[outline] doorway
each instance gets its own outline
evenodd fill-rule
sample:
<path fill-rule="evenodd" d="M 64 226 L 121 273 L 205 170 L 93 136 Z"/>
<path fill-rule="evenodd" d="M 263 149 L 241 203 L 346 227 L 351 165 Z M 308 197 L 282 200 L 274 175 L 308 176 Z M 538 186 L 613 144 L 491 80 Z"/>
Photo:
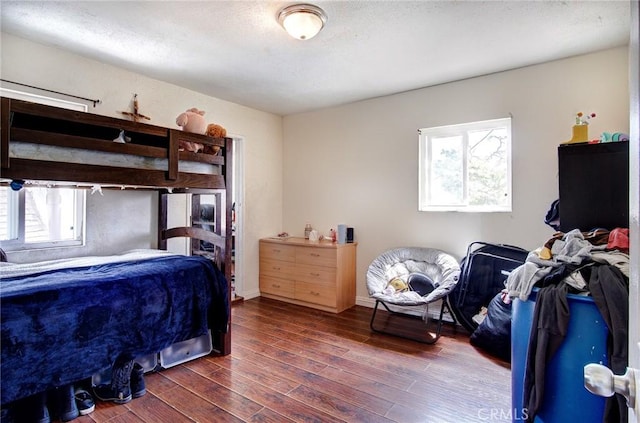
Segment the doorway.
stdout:
<path fill-rule="evenodd" d="M 233 207 L 233 248 L 232 252 L 233 258 L 232 295 L 232 302 L 243 300 L 244 278 L 244 234 L 243 227 L 244 215 L 243 211 L 244 197 L 244 145 L 245 139 L 241 136 L 231 136 L 233 140 L 233 161 L 232 165 L 233 173 L 232 199 Z"/>

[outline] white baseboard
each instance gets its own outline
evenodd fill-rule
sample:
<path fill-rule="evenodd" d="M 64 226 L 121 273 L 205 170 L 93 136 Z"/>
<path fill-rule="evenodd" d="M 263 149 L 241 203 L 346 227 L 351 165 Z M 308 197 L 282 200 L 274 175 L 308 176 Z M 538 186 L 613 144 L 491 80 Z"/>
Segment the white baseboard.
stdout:
<path fill-rule="evenodd" d="M 375 300 L 370 297 L 366 297 L 356 296 L 356 305 L 371 308 L 375 308 Z M 430 318 L 435 318 L 436 320 L 439 316 L 441 301 L 437 301 L 430 304 L 428 313 Z M 397 307 L 397 310 L 410 314 L 421 316 L 423 311 L 423 307 Z M 243 293 L 242 295 L 246 300 L 260 296 L 260 291 L 253 291 L 249 293 Z M 454 322 L 450 315 L 445 314 L 443 318 L 447 322 Z M 396 307 L 392 307 L 393 311 Z"/>
<path fill-rule="evenodd" d="M 357 296 L 356 299 L 356 305 L 364 306 L 365 307 L 374 308 L 375 304 L 375 300 L 370 297 L 361 297 Z"/>
<path fill-rule="evenodd" d="M 260 296 L 260 292 L 259 290 L 255 290 L 253 291 L 245 292 L 241 293 L 237 293 L 237 295 L 241 296 L 246 300 L 253 299 L 251 298 L 256 298 Z"/>

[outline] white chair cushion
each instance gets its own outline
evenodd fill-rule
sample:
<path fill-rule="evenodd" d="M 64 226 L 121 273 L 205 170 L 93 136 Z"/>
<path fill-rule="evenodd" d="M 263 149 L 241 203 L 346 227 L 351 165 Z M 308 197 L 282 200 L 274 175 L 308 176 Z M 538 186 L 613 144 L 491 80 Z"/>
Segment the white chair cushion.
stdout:
<path fill-rule="evenodd" d="M 419 305 L 431 303 L 447 295 L 457 284 L 460 272 L 460 268 L 456 259 L 448 253 L 437 249 L 420 247 L 404 247 L 388 250 L 377 257 L 369 266 L 366 277 L 367 289 L 371 297 L 391 304 L 404 305 Z M 413 291 L 398 292 L 390 294 L 384 292 L 389 282 L 396 277 L 406 280 L 409 274 L 415 272 L 423 273 L 433 280 L 436 289 L 424 297 Z"/>

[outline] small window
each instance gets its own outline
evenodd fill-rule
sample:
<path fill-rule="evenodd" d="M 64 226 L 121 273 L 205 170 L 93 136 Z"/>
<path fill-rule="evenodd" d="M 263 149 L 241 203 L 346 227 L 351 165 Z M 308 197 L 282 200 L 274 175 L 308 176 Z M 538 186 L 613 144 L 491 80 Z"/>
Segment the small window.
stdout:
<path fill-rule="evenodd" d="M 505 212 L 510 212 L 512 208 L 511 195 L 511 118 L 498 119 L 454 125 L 419 129 L 419 211 Z"/>
<path fill-rule="evenodd" d="M 26 185 L 16 191 L 6 185 L 0 187 L 0 243 L 3 249 L 10 251 L 84 245 L 84 234 L 86 190 L 68 187 L 50 188 L 46 186 Z M 87 112 L 87 105 L 24 92 L 12 90 L 0 87 L 0 94 L 5 97 L 74 110 Z"/>
<path fill-rule="evenodd" d="M 84 238 L 85 190 L 70 188 L 24 187 L 17 192 L 7 186 L 2 186 L 0 190 L 0 239 L 3 248 L 9 251 L 56 247 L 84 245 Z"/>

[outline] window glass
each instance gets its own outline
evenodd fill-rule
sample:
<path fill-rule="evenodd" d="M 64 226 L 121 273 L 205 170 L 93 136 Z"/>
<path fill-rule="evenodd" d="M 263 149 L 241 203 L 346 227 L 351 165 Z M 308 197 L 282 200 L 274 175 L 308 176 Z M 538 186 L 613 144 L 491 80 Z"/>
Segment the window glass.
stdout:
<path fill-rule="evenodd" d="M 419 165 L 419 210 L 428 211 L 458 211 L 481 212 L 511 211 L 511 119 L 508 118 L 431 128 L 419 129 L 420 154 Z"/>
<path fill-rule="evenodd" d="M 26 197 L 25 202 L 26 209 L 25 242 L 29 243 L 55 241 L 65 241 L 77 239 L 78 235 L 77 220 L 77 191 L 73 189 L 28 188 L 25 193 Z"/>
<path fill-rule="evenodd" d="M 430 202 L 434 205 L 442 206 L 463 204 L 464 198 L 463 184 L 462 184 L 464 168 L 463 163 L 463 141 L 461 136 L 454 136 L 452 137 L 433 137 L 431 144 L 431 160 L 432 164 L 430 173 L 431 189 Z"/>
<path fill-rule="evenodd" d="M 24 187 L 18 192 L 6 187 L 0 187 L 0 239 L 4 248 L 8 250 L 16 250 L 77 245 L 82 245 L 84 240 L 83 233 L 85 190 L 68 188 Z"/>
<path fill-rule="evenodd" d="M 17 201 L 18 197 L 17 194 L 8 187 L 0 187 L 0 240 L 4 241 L 17 238 Z"/>

